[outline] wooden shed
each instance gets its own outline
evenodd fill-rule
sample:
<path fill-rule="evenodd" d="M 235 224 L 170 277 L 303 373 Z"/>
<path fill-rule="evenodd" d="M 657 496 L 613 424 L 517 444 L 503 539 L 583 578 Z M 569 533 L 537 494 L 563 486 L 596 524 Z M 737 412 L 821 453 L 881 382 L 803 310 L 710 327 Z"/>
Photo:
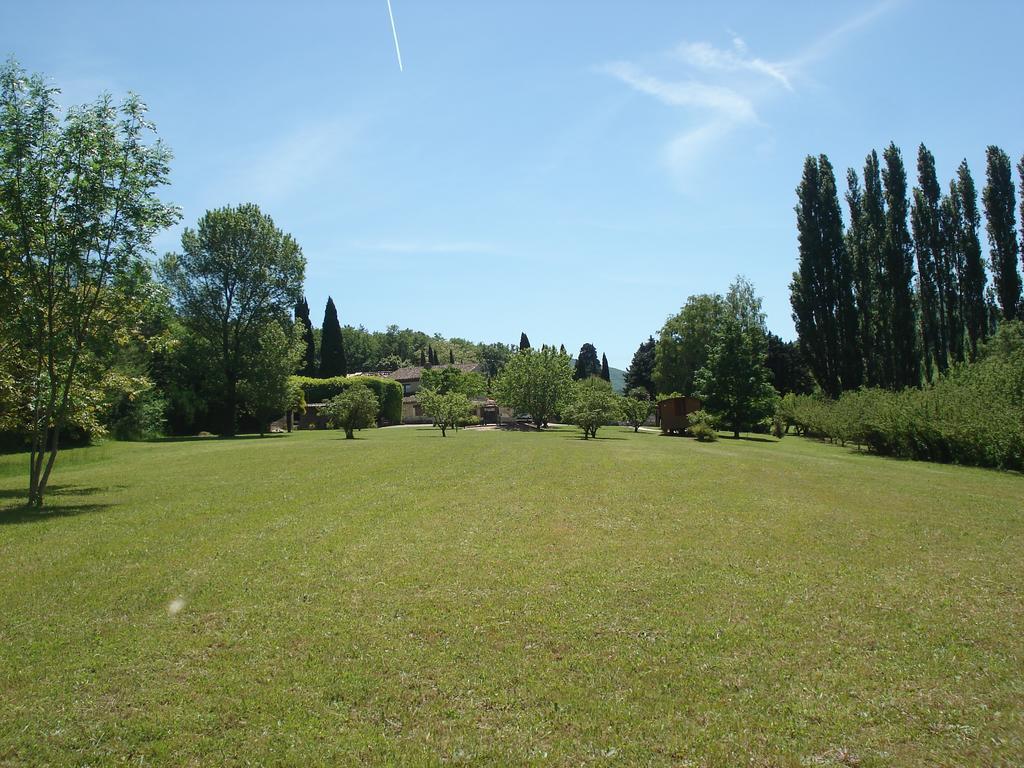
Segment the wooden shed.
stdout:
<path fill-rule="evenodd" d="M 657 406 L 661 432 L 668 434 L 682 434 L 689 428 L 688 415 L 702 408 L 702 402 L 697 398 L 687 396 L 681 397 L 668 398 L 660 401 Z"/>

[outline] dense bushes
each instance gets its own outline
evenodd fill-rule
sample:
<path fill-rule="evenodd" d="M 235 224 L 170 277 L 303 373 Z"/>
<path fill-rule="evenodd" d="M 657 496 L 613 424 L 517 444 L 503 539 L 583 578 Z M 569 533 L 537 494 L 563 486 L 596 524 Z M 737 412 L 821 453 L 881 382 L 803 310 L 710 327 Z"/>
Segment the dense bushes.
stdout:
<path fill-rule="evenodd" d="M 911 388 L 896 392 L 874 389 L 845 393 L 836 401 L 816 396 L 788 396 L 780 403 L 779 418 L 806 434 L 820 436 L 841 444 L 854 443 L 881 454 L 915 459 L 1024 470 L 1024 334 L 1018 324 L 1007 323 L 988 347 L 980 362 L 953 368 L 932 386 L 921 389 Z"/>
<path fill-rule="evenodd" d="M 324 403 L 357 383 L 367 386 L 376 397 L 380 405 L 379 418 L 391 424 L 401 423 L 403 390 L 402 384 L 390 379 L 370 376 L 319 378 L 297 376 L 292 379 L 297 382 L 302 389 L 307 403 Z"/>

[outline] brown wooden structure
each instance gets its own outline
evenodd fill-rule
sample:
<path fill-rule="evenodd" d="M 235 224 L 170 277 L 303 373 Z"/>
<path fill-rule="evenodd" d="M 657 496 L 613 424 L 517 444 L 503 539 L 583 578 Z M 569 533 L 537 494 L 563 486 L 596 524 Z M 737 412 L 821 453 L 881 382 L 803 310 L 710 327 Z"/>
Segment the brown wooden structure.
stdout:
<path fill-rule="evenodd" d="M 666 434 L 683 434 L 689 428 L 688 415 L 702 408 L 702 402 L 694 397 L 680 397 L 668 398 L 660 401 L 657 406 L 659 420 L 662 432 Z"/>

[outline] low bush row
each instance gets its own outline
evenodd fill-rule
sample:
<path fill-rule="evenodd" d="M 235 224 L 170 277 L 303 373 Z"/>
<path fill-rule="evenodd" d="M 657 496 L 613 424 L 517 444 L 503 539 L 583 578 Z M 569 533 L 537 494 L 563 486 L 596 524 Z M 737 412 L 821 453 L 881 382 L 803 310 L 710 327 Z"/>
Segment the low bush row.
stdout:
<path fill-rule="evenodd" d="M 840 444 L 851 443 L 864 446 L 876 453 L 913 459 L 1012 469 L 1024 469 L 1024 325 L 1008 323 L 986 348 L 979 362 L 958 366 L 929 386 L 898 391 L 866 389 L 843 394 L 837 401 L 818 396 L 787 395 L 780 403 L 777 420 L 803 434 L 822 437 Z"/>

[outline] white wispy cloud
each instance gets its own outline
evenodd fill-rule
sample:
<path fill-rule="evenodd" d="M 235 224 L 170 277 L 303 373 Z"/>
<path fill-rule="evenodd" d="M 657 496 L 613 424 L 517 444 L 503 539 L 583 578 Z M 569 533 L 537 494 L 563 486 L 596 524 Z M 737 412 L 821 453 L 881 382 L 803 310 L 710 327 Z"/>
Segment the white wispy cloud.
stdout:
<path fill-rule="evenodd" d="M 722 114 L 738 121 L 755 120 L 756 114 L 751 101 L 733 89 L 720 85 L 710 84 L 691 79 L 683 81 L 671 81 L 662 79 L 644 72 L 638 67 L 628 62 L 613 62 L 602 68 L 609 74 L 638 91 L 655 97 L 667 105 L 694 108 L 698 110 L 708 110 Z"/>
<path fill-rule="evenodd" d="M 809 65 L 830 55 L 852 34 L 870 24 L 904 0 L 885 0 L 818 37 L 793 56 L 777 60 L 770 60 L 753 54 L 743 38 L 733 32 L 728 46 L 720 47 L 708 41 L 684 41 L 652 66 L 644 67 L 629 61 L 616 61 L 603 65 L 600 70 L 638 92 L 655 98 L 663 104 L 686 111 L 688 125 L 668 142 L 663 151 L 666 162 L 679 180 L 684 181 L 717 144 L 723 143 L 739 126 L 759 124 L 758 107 L 782 92 L 796 92 L 796 82 L 804 80 Z"/>
<path fill-rule="evenodd" d="M 675 56 L 682 61 L 695 69 L 707 72 L 745 72 L 766 76 L 776 81 L 789 91 L 794 89 L 782 63 L 773 63 L 750 55 L 745 41 L 738 36 L 734 36 L 732 41 L 733 45 L 731 49 L 718 48 L 707 42 L 685 42 L 680 44 L 675 51 Z"/>
<path fill-rule="evenodd" d="M 303 123 L 260 146 L 244 148 L 215 185 L 217 195 L 224 199 L 235 200 L 249 200 L 265 203 L 271 203 L 283 201 L 337 173 L 337 164 L 354 145 L 357 133 L 356 125 L 350 120 L 342 118 L 326 118 Z"/>

